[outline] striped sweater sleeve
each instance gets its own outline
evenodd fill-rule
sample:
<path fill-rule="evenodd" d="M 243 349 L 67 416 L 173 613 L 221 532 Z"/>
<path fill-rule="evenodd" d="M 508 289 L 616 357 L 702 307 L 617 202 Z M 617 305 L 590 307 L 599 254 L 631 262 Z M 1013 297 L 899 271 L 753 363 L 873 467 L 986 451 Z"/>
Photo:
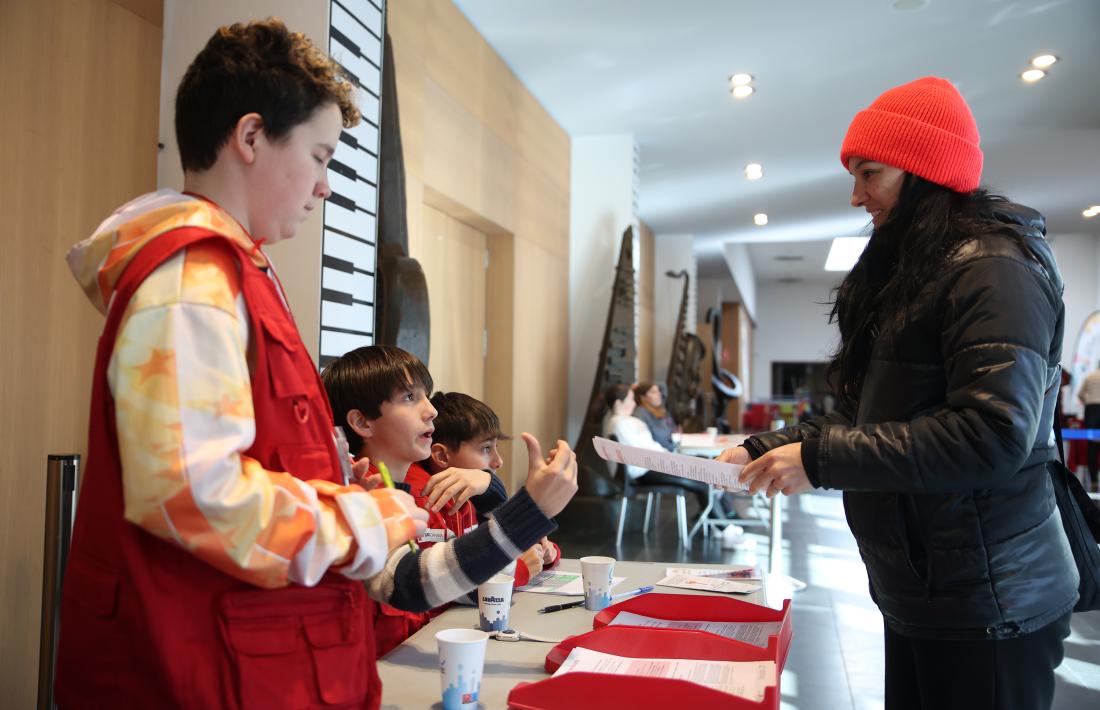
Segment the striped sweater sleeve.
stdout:
<path fill-rule="evenodd" d="M 460 537 L 412 553 L 405 545 L 393 551 L 381 572 L 367 581 L 370 597 L 407 611 L 426 611 L 457 599 L 473 589 L 516 559 L 521 553 L 555 530 L 557 525 L 542 513 L 525 489 L 522 489 L 491 513 L 487 523 Z"/>
<path fill-rule="evenodd" d="M 108 382 L 115 404 L 126 519 L 160 538 L 176 544 L 229 575 L 263 587 L 280 587 L 292 582 L 313 586 L 330 567 L 354 579 L 365 579 L 381 570 L 394 538 L 400 542 L 414 535 L 415 525 L 391 493 L 341 486 L 325 481 L 303 481 L 286 472 L 268 470 L 246 454 L 256 436 L 247 353 L 249 328 L 235 260 L 223 249 L 197 244 L 170 258 L 143 281 L 127 306 L 108 368 Z"/>

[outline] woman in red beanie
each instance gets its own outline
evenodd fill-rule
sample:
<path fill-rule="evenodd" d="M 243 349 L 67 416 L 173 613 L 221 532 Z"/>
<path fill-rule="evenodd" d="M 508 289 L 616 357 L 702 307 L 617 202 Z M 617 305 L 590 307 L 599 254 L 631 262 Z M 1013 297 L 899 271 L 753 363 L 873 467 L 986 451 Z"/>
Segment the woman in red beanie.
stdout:
<path fill-rule="evenodd" d="M 978 189 L 983 159 L 973 115 L 958 91 L 946 80 L 928 76 L 887 91 L 854 118 L 842 144 L 841 161 L 855 179 L 851 204 L 869 211 L 874 229 L 866 250 L 836 292 L 831 317 L 838 323 L 842 341 L 829 370 L 840 406 L 835 413 L 755 437 L 720 458 L 747 465 L 741 477 L 754 491 L 793 494 L 815 487 L 844 490 L 846 516 L 868 570 L 871 592 L 885 619 L 886 708 L 1010 708 L 1018 710 L 1049 708 L 1079 582 L 1046 467 L 1056 456 L 1052 431 L 1064 323 L 1063 286 L 1039 213 Z"/>

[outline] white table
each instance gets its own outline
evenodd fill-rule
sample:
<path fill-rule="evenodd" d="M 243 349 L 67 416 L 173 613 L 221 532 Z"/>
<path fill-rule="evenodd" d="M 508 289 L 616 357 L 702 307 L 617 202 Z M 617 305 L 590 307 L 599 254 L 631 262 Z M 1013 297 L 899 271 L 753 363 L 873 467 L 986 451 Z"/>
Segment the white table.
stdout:
<path fill-rule="evenodd" d="M 478 616 L 476 607 L 453 606 L 379 661 L 378 668 L 383 683 L 382 710 L 437 708 L 442 707 L 436 632 L 449 628 L 477 628 Z M 533 682 L 549 677 L 544 668 L 545 657 L 555 644 L 525 641 L 508 642 L 489 639 L 480 694 L 480 707 L 494 709 L 507 707 L 507 695 L 518 682 Z M 538 614 L 537 609 L 580 598 L 523 592 L 514 594 L 509 622 L 512 629 L 558 640 L 592 630 L 594 613 L 581 607 L 547 614 Z M 654 583 L 664 577 L 667 566 L 683 566 L 722 569 L 730 566 L 681 563 L 621 562 L 616 563 L 615 576 L 625 576 L 626 580 L 612 590 L 616 594 Z M 731 595 L 738 599 L 763 605 L 767 599 L 772 608 L 782 608 L 781 586 L 774 588 L 766 581 L 760 591 L 747 595 Z M 555 571 L 580 572 L 579 560 L 563 559 Z M 657 587 L 656 592 L 690 595 L 706 594 L 697 591 Z"/>

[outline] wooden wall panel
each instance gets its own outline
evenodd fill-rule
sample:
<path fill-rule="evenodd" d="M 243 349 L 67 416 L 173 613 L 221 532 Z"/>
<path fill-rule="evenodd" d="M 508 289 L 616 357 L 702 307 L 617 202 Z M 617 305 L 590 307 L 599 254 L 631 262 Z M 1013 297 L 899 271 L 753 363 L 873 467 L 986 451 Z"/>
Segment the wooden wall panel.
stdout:
<path fill-rule="evenodd" d="M 0 5 L 0 146 L 7 168 L 0 172 L 0 192 L 7 201 L 5 235 L 0 241 L 0 339 L 6 362 L 0 377 L 0 497 L 0 629 L 0 689 L 5 707 L 33 707 L 36 698 L 46 460 L 49 453 L 84 453 L 91 373 L 97 337 L 103 322 L 70 275 L 63 257 L 71 245 L 89 234 L 117 205 L 156 186 L 158 104 L 161 56 L 161 2 L 144 0 L 5 0 Z"/>
<path fill-rule="evenodd" d="M 410 254 L 418 258 L 428 246 L 423 236 L 423 205 L 429 205 L 487 234 L 491 257 L 486 296 L 490 360 L 485 385 L 486 396 L 511 434 L 529 430 L 548 446 L 564 435 L 568 356 L 568 291 L 570 139 L 451 2 L 442 0 L 404 0 L 389 5 L 389 33 L 393 44 L 406 171 Z M 512 489 L 523 481 L 524 472 L 506 465 L 503 476 Z M 522 463 L 527 459 L 523 444 L 517 440 L 504 457 Z M 505 350 L 494 348 L 494 339 L 508 339 Z"/>

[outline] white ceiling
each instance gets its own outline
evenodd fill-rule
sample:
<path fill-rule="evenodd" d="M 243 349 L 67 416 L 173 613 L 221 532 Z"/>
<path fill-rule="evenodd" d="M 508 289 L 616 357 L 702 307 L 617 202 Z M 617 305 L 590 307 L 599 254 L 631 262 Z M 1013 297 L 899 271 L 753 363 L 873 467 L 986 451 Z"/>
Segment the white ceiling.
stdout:
<path fill-rule="evenodd" d="M 557 121 L 572 135 L 633 133 L 641 155 L 639 215 L 657 234 L 694 234 L 701 276 L 726 275 L 720 245 L 725 241 L 783 242 L 774 253 L 754 244 L 749 249 L 762 281 L 787 277 L 834 280 L 822 270 L 826 246 L 801 242 L 857 234 L 868 225 L 866 215 L 849 207 L 850 178 L 838 161 L 839 146 L 851 117 L 887 88 L 928 74 L 953 80 L 971 105 L 979 125 L 986 158 L 984 182 L 997 191 L 1046 213 L 1049 233 L 1100 233 L 1100 216 L 1086 221 L 1080 212 L 1100 201 L 1100 0 L 929 0 L 916 10 L 897 10 L 894 0 L 675 0 L 454 0 L 459 7 Z M 1027 86 L 1018 77 L 1034 54 L 1053 53 L 1061 58 L 1043 81 Z M 729 97 L 727 76 L 736 72 L 752 73 L 757 93 L 740 102 Z M 749 183 L 742 173 L 746 162 L 763 163 L 764 179 Z M 803 254 L 802 262 L 777 262 L 771 257 L 786 252 Z M 754 227 L 752 214 L 763 211 L 770 215 L 767 227 Z"/>

